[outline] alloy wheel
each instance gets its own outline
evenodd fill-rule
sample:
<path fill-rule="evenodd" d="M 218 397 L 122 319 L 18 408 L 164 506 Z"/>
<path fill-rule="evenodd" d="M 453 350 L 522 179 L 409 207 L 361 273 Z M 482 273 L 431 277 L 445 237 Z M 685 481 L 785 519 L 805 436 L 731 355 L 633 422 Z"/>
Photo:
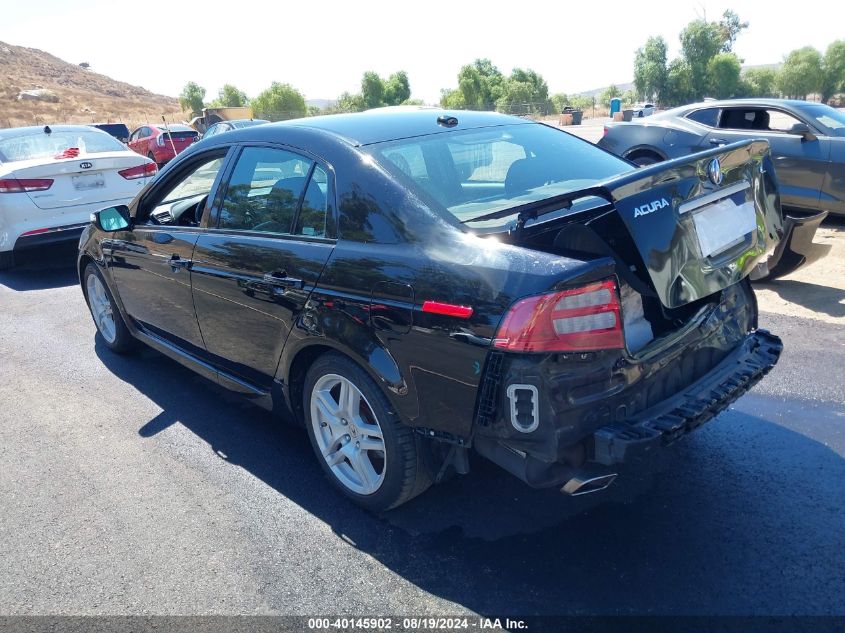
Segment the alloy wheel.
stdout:
<path fill-rule="evenodd" d="M 348 378 L 335 374 L 326 374 L 315 383 L 311 395 L 310 404 L 311 422 L 318 449 L 332 473 L 343 486 L 356 494 L 367 495 L 375 493 L 383 483 L 386 470 L 386 451 L 382 429 L 370 405 L 360 390 Z"/>
<path fill-rule="evenodd" d="M 108 343 L 114 343 L 117 335 L 115 321 L 110 300 L 103 284 L 96 274 L 89 274 L 86 283 L 89 305 L 92 314 L 96 325 L 100 333 Z"/>

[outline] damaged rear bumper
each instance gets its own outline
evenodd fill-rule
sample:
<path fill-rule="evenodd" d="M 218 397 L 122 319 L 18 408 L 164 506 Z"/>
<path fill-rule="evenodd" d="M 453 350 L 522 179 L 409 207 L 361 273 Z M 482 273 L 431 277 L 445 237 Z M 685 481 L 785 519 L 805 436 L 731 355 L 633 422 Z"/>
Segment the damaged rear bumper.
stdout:
<path fill-rule="evenodd" d="M 610 473 L 610 466 L 631 460 L 656 447 L 669 444 L 716 416 L 762 378 L 777 363 L 782 347 L 780 340 L 769 332 L 756 329 L 756 303 L 748 282 L 724 290 L 719 304 L 706 307 L 682 329 L 673 334 L 676 338 L 636 357 L 610 350 L 582 353 L 522 355 L 490 354 L 482 381 L 472 442 L 476 451 L 535 488 L 560 485 L 588 471 L 592 477 Z"/>
<path fill-rule="evenodd" d="M 751 274 L 751 280 L 756 281 L 770 281 L 788 275 L 803 266 L 810 264 L 824 256 L 831 248 L 812 242 L 820 223 L 828 216 L 827 210 L 811 215 L 784 214 L 783 236 L 775 250 L 766 262 L 759 264 Z"/>
<path fill-rule="evenodd" d="M 703 378 L 680 393 L 657 406 L 643 412 L 625 423 L 608 425 L 600 428 L 592 436 L 592 461 L 608 466 L 625 462 L 637 457 L 656 447 L 670 444 L 713 418 L 750 389 L 755 384 L 776 364 L 782 350 L 782 344 L 779 338 L 764 330 L 759 330 L 747 336 L 743 344 Z"/>

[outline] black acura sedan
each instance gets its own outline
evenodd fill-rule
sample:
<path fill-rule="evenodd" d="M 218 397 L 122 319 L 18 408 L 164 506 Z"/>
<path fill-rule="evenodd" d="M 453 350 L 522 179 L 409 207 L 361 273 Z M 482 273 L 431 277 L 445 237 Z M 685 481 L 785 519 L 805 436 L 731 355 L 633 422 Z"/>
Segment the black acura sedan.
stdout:
<path fill-rule="evenodd" d="M 766 141 L 742 142 L 638 170 L 626 161 L 552 127 L 494 113 L 395 110 L 310 118 L 249 128 L 206 139 L 178 156 L 127 206 L 100 210 L 81 238 L 78 264 L 81 285 L 102 340 L 115 352 L 129 352 L 140 340 L 226 388 L 303 425 L 327 478 L 345 495 L 369 509 L 382 510 L 404 503 L 451 472 L 468 473 L 471 449 L 533 486 L 558 486 L 569 495 L 597 491 L 614 481 L 617 464 L 673 441 L 718 414 L 774 366 L 782 349 L 778 337 L 757 328 L 757 307 L 747 276 L 775 247 L 783 229 L 778 191 Z"/>

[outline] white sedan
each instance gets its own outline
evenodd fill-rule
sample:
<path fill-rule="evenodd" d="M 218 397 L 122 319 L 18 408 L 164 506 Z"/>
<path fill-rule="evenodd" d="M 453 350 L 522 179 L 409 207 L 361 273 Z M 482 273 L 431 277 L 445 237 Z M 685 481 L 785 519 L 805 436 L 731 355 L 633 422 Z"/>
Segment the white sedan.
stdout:
<path fill-rule="evenodd" d="M 66 241 L 77 241 L 91 214 L 105 207 L 128 203 L 158 171 L 153 161 L 132 151 L 108 134 L 90 126 L 53 126 L 16 128 L 0 130 L 0 269 L 12 267 L 16 252 Z"/>
<path fill-rule="evenodd" d="M 650 116 L 654 114 L 655 108 L 654 104 L 650 103 L 637 103 L 632 106 L 633 114 L 634 117 L 639 118 Z"/>

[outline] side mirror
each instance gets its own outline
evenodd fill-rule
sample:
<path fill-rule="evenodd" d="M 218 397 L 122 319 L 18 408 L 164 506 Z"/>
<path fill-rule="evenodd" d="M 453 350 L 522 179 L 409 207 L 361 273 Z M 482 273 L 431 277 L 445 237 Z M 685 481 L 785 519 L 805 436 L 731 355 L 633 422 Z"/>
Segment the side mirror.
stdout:
<path fill-rule="evenodd" d="M 813 141 L 817 140 L 817 138 L 810 129 L 808 125 L 804 123 L 796 123 L 789 129 L 789 133 L 795 135 L 801 136 L 804 141 Z"/>
<path fill-rule="evenodd" d="M 131 228 L 131 220 L 129 212 L 129 208 L 125 205 L 118 205 L 120 206 L 111 207 L 104 209 L 92 214 L 92 222 L 96 225 L 99 230 L 106 232 L 115 232 Z"/>

